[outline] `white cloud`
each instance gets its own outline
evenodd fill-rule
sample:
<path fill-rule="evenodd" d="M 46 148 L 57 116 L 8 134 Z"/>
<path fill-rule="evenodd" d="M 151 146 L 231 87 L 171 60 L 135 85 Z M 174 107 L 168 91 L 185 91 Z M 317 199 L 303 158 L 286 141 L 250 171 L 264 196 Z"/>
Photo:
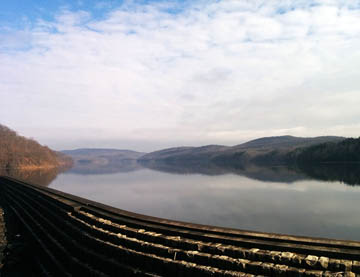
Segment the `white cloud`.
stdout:
<path fill-rule="evenodd" d="M 348 1 L 316 1 L 315 5 L 309 1 L 244 1 L 197 2 L 176 13 L 166 12 L 170 4 L 139 5 L 129 2 L 96 21 L 89 12 L 77 12 L 61 11 L 54 22 L 39 21 L 35 27 L 26 31 L 27 42 L 33 48 L 21 51 L 11 51 L 0 44 L 0 94 L 3 101 L 0 105 L 0 117 L 2 122 L 24 134 L 46 142 L 51 146 L 62 148 L 59 139 L 69 140 L 74 135 L 80 140 L 120 140 L 157 141 L 189 144 L 214 143 L 227 143 L 232 144 L 262 135 L 280 135 L 286 133 L 305 136 L 310 135 L 335 134 L 357 136 L 360 130 L 359 126 L 360 110 L 358 106 L 360 99 L 360 9 Z M 97 132 L 73 132 L 79 130 L 101 130 Z M 17 41 L 18 33 L 7 41 Z M 26 46 L 22 35 L 21 43 Z"/>

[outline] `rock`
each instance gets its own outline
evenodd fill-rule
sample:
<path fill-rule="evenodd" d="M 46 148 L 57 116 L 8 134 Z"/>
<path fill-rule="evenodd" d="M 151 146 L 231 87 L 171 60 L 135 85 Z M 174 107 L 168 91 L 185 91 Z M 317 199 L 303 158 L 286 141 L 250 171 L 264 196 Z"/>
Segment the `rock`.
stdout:
<path fill-rule="evenodd" d="M 314 267 L 317 263 L 319 259 L 317 256 L 309 255 L 305 258 L 305 260 L 306 264 L 312 267 Z"/>

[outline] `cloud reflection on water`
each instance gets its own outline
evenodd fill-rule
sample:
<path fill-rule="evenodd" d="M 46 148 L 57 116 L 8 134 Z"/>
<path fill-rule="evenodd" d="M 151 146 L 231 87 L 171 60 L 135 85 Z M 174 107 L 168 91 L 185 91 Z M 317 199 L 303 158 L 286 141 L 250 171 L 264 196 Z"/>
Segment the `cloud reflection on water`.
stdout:
<path fill-rule="evenodd" d="M 243 169 L 233 172 L 225 170 L 216 174 L 190 172 L 188 167 L 185 174 L 181 174 L 178 167 L 175 173 L 160 171 L 146 168 L 129 172 L 95 175 L 80 175 L 70 171 L 61 175 L 52 183 L 51 187 L 127 210 L 139 213 L 178 220 L 243 229 L 299 235 L 360 240 L 360 223 L 357 219 L 360 209 L 358 202 L 360 194 L 360 187 L 346 185 L 338 181 L 329 182 L 315 179 L 293 169 L 279 168 L 257 168 L 253 167 L 247 171 Z M 268 180 L 263 176 L 271 176 Z"/>

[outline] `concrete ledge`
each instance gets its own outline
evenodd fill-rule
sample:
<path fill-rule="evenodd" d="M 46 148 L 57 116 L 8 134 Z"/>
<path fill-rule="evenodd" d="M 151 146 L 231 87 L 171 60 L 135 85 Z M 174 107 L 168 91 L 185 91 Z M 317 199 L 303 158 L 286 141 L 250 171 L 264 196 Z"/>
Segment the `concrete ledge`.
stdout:
<path fill-rule="evenodd" d="M 284 235 L 280 234 L 264 233 L 202 225 L 170 220 L 137 214 L 112 207 L 52 189 L 22 182 L 10 178 L 0 177 L 0 191 L 4 197 L 8 206 L 12 209 L 34 241 L 34 251 L 43 258 L 45 271 L 57 275 L 60 271 L 64 274 L 90 274 L 94 276 L 126 274 L 144 276 L 255 276 L 335 276 L 360 274 L 360 242 Z"/>

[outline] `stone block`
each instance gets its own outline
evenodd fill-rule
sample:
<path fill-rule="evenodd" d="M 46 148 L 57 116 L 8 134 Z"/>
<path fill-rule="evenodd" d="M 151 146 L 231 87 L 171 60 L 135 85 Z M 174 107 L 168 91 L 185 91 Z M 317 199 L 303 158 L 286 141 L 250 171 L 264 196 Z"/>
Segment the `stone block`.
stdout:
<path fill-rule="evenodd" d="M 244 259 L 237 259 L 237 264 L 241 271 L 245 271 L 247 268 L 247 264 L 248 266 L 249 261 Z"/>
<path fill-rule="evenodd" d="M 339 272 L 341 271 L 341 267 L 340 260 L 338 259 L 331 259 L 333 258 L 329 259 L 328 267 L 330 271 Z"/>
<path fill-rule="evenodd" d="M 282 252 L 280 257 L 280 261 L 285 264 L 288 265 L 289 265 L 292 259 L 295 254 L 290 252 Z"/>
<path fill-rule="evenodd" d="M 273 271 L 275 274 L 275 276 L 287 276 L 288 266 L 284 265 L 277 264 L 273 266 Z"/>
<path fill-rule="evenodd" d="M 248 271 L 250 271 L 252 273 L 258 275 L 256 274 L 261 274 L 262 272 L 262 262 L 258 261 L 252 261 L 248 263 L 247 267 Z"/>
<path fill-rule="evenodd" d="M 360 275 L 360 261 L 353 261 L 352 267 L 352 271 L 355 273 Z"/>
<path fill-rule="evenodd" d="M 262 274 L 267 275 L 265 276 L 270 276 L 272 271 L 272 269 L 274 265 L 275 264 L 269 263 L 262 263 L 261 268 L 262 266 Z"/>
<path fill-rule="evenodd" d="M 298 277 L 300 277 L 304 276 L 305 269 L 292 267 L 288 267 L 287 272 L 287 276 Z"/>
<path fill-rule="evenodd" d="M 302 265 L 304 260 L 306 257 L 305 255 L 297 254 L 296 254 L 292 257 L 291 261 L 292 259 L 292 264 L 297 266 L 301 266 Z"/>
<path fill-rule="evenodd" d="M 255 248 L 253 248 L 249 250 L 249 255 L 248 259 L 251 260 L 256 260 L 256 253 L 261 249 Z"/>
<path fill-rule="evenodd" d="M 267 261 L 267 251 L 265 250 L 259 250 L 255 252 L 254 255 L 255 260 L 263 262 Z"/>
<path fill-rule="evenodd" d="M 281 253 L 280 251 L 270 251 L 271 258 L 273 262 L 278 262 L 280 261 Z"/>
<path fill-rule="evenodd" d="M 318 262 L 319 258 L 319 257 L 311 255 L 308 255 L 305 259 L 305 264 L 309 266 L 309 267 L 313 267 L 315 268 Z"/>
<path fill-rule="evenodd" d="M 348 260 L 340 260 L 340 266 L 342 270 L 346 272 L 350 272 L 352 269 L 352 261 Z"/>
<path fill-rule="evenodd" d="M 323 271 L 317 270 L 305 270 L 304 275 L 304 276 L 317 277 L 322 277 L 323 273 Z"/>
<path fill-rule="evenodd" d="M 225 270 L 223 273 L 223 276 L 226 277 L 245 277 L 246 274 L 242 272 L 238 272 L 229 270 Z"/>
<path fill-rule="evenodd" d="M 323 256 L 319 258 L 319 263 L 321 267 L 321 268 L 326 270 L 327 269 L 329 265 L 329 260 L 331 260 L 327 257 L 323 257 Z"/>

